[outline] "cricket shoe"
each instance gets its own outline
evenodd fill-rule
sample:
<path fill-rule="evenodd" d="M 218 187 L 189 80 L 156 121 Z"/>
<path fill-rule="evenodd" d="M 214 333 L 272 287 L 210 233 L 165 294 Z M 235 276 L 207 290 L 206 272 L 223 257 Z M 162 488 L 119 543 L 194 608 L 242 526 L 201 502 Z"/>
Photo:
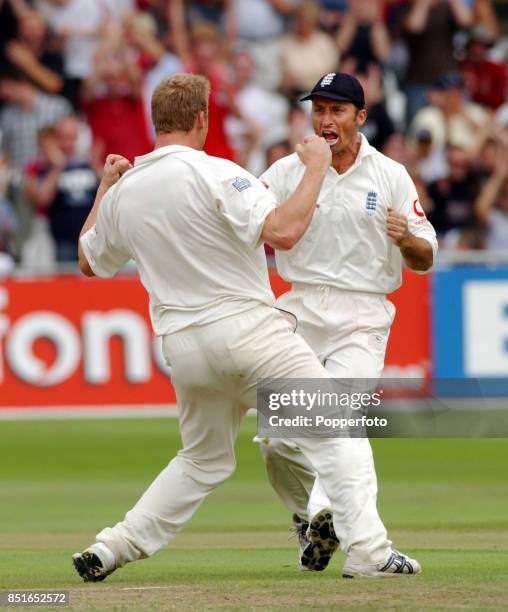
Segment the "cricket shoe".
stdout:
<path fill-rule="evenodd" d="M 299 564 L 302 571 L 322 571 L 326 568 L 330 561 L 332 556 L 339 546 L 339 541 L 336 536 L 333 524 L 333 513 L 330 508 L 323 509 L 312 518 L 306 536 L 309 544 L 301 551 Z"/>
<path fill-rule="evenodd" d="M 416 575 L 421 573 L 422 569 L 420 563 L 416 560 L 412 559 L 396 550 L 392 550 L 391 554 L 386 562 L 372 565 L 356 563 L 352 563 L 347 560 L 344 566 L 342 575 L 344 578 L 365 577 L 393 577 L 405 575 Z"/>
<path fill-rule="evenodd" d="M 84 582 L 95 582 L 102 581 L 115 570 L 114 557 L 112 552 L 103 545 L 96 544 L 82 552 L 74 554 L 72 557 L 74 566 Z M 100 550 L 97 549 L 101 546 Z"/>
<path fill-rule="evenodd" d="M 307 537 L 307 532 L 309 525 L 309 523 L 296 514 L 293 514 L 292 520 L 293 526 L 290 530 L 290 539 L 296 536 L 298 537 L 299 546 L 300 550 L 300 557 L 310 543 Z"/>

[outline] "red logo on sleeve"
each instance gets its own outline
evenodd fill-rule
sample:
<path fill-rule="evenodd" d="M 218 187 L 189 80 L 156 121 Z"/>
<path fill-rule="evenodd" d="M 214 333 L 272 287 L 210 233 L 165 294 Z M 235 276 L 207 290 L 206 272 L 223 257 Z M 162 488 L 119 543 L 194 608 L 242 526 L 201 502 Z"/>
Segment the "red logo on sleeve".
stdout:
<path fill-rule="evenodd" d="M 415 214 L 419 217 L 425 217 L 425 214 L 418 199 L 415 199 L 413 203 L 413 210 Z"/>

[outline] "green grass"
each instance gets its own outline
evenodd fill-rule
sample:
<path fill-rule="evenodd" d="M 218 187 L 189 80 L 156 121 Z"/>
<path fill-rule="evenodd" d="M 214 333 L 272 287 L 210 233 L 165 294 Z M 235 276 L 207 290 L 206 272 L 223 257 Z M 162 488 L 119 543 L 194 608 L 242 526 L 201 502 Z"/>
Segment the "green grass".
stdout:
<path fill-rule="evenodd" d="M 296 570 L 296 543 L 287 539 L 289 517 L 268 486 L 257 446 L 251 443 L 256 421 L 247 418 L 237 445 L 238 469 L 231 479 L 208 498 L 172 546 L 149 559 L 125 567 L 100 584 L 79 584 L 69 561 L 70 555 L 90 543 L 98 530 L 119 520 L 179 448 L 177 422 L 171 419 L 143 420 L 0 422 L 0 480 L 0 589 L 69 589 L 72 608 L 130 610 L 209 610 L 356 609 L 505 609 L 508 590 L 508 439 L 483 439 L 373 440 L 379 483 L 379 510 L 397 547 L 416 555 L 424 566 L 424 575 L 414 578 L 345 581 L 339 578 L 342 555 L 338 554 L 327 571 L 321 574 L 302 574 Z"/>

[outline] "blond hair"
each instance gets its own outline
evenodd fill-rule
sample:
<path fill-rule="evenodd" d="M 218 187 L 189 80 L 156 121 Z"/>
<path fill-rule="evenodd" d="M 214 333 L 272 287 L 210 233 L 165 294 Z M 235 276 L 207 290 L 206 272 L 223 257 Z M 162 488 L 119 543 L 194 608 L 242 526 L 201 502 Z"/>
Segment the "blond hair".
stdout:
<path fill-rule="evenodd" d="M 152 95 L 151 106 L 152 122 L 157 133 L 168 133 L 176 131 L 189 132 L 193 127 L 199 112 L 203 111 L 206 115 L 208 111 L 208 98 L 210 90 L 210 83 L 204 76 L 191 74 L 174 74 L 160 82 Z"/>

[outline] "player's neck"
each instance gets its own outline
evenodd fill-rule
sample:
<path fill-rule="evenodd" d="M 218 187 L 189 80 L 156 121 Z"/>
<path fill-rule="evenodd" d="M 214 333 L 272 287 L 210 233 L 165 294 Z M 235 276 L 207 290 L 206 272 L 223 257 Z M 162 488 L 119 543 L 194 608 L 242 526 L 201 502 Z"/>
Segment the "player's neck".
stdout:
<path fill-rule="evenodd" d="M 361 146 L 361 142 L 362 141 L 358 140 L 348 148 L 335 154 L 332 154 L 332 167 L 340 174 L 345 173 L 355 162 L 359 152 Z"/>
<path fill-rule="evenodd" d="M 157 133 L 154 148 L 155 149 L 172 145 L 179 145 L 201 150 L 202 148 L 200 139 L 194 129 L 188 132 L 180 131 L 176 131 L 168 133 Z"/>

